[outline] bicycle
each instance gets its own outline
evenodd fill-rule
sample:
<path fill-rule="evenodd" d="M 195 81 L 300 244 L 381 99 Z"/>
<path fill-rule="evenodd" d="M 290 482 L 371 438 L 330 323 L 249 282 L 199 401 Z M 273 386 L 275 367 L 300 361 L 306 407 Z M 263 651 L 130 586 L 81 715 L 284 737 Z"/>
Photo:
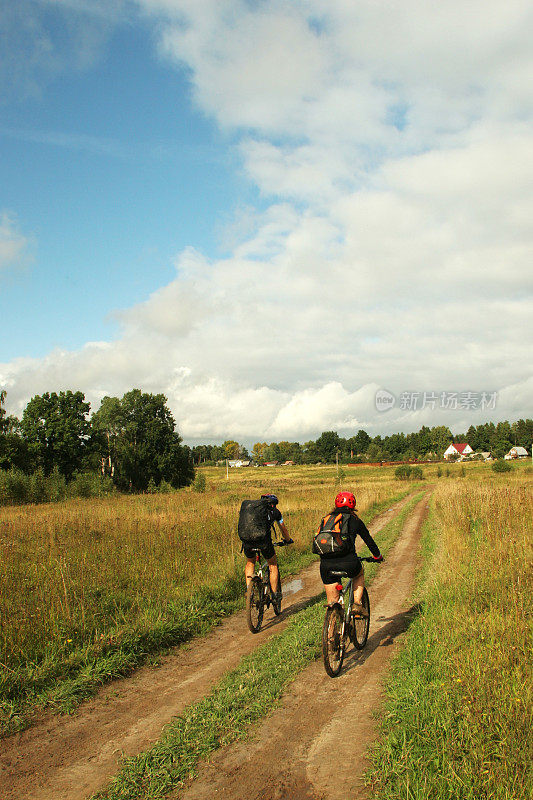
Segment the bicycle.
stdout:
<path fill-rule="evenodd" d="M 340 594 L 339 600 L 332 605 L 327 607 L 324 622 L 322 634 L 322 647 L 324 666 L 327 674 L 331 677 L 336 677 L 341 670 L 346 648 L 346 639 L 347 635 L 357 649 L 362 650 L 367 643 L 370 621 L 370 603 L 366 586 L 363 591 L 362 605 L 368 615 L 352 614 L 352 608 L 354 600 L 353 585 L 352 579 L 343 587 L 341 578 L 349 576 L 343 571 L 332 571 L 331 574 L 337 576 L 340 580 L 336 587 Z M 359 557 L 361 561 L 374 562 L 373 557 Z"/>
<path fill-rule="evenodd" d="M 257 570 L 248 585 L 246 593 L 246 610 L 248 627 L 252 633 L 258 633 L 262 625 L 264 610 L 271 605 L 277 617 L 281 612 L 281 597 L 275 598 L 270 585 L 270 569 L 267 559 L 263 557 L 259 548 L 252 548 L 256 555 L 256 566 Z M 274 547 L 281 547 L 291 543 L 290 541 L 273 542 Z M 277 595 L 281 594 L 281 578 L 278 577 Z"/>

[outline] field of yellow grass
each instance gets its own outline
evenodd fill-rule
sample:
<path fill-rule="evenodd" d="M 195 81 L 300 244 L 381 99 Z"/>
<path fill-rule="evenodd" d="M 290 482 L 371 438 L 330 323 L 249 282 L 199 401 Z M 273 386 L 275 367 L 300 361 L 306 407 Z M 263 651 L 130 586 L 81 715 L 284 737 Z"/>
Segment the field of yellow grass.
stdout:
<path fill-rule="evenodd" d="M 373 755 L 373 795 L 381 800 L 428 798 L 443 800 L 453 797 L 469 800 L 528 800 L 533 794 L 533 570 L 533 479 L 530 465 L 517 465 L 510 474 L 467 470 L 467 480 L 438 480 L 431 502 L 431 510 L 424 534 L 425 565 L 420 582 L 420 613 L 408 632 L 407 644 L 394 665 L 388 689 L 389 702 L 383 721 L 383 737 Z"/>
<path fill-rule="evenodd" d="M 231 470 L 227 480 L 225 469 L 205 468 L 206 491 L 201 493 L 189 488 L 171 494 L 123 496 L 68 500 L 60 503 L 0 508 L 0 552 L 4 568 L 0 576 L 0 698 L 7 728 L 18 726 L 20 699 L 35 699 L 54 690 L 53 701 L 67 707 L 97 683 L 126 672 L 148 655 L 192 636 L 241 605 L 243 564 L 236 527 L 241 500 L 259 496 L 263 490 L 276 492 L 295 546 L 282 553 L 282 571 L 293 571 L 309 561 L 309 542 L 320 518 L 331 506 L 340 481 L 334 466 Z M 345 468 L 344 487 L 355 490 L 361 515 L 375 511 L 412 487 L 395 480 L 392 469 Z"/>

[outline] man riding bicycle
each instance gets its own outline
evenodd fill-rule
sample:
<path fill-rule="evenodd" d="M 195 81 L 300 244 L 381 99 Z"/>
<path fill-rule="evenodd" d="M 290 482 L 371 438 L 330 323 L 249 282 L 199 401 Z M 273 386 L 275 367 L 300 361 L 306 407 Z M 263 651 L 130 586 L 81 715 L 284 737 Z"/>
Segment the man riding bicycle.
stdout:
<path fill-rule="evenodd" d="M 281 512 L 277 507 L 279 501 L 276 495 L 272 494 L 263 494 L 260 499 L 266 500 L 268 521 L 270 526 L 269 533 L 264 536 L 261 540 L 252 544 L 243 543 L 243 550 L 247 560 L 245 568 L 246 584 L 249 584 L 254 574 L 256 557 L 256 550 L 259 549 L 268 562 L 270 570 L 270 582 L 272 594 L 276 600 L 281 601 L 281 592 L 277 592 L 279 573 L 277 558 L 272 541 L 271 531 L 276 522 L 282 534 L 284 541 L 288 544 L 293 543 L 284 522 Z"/>

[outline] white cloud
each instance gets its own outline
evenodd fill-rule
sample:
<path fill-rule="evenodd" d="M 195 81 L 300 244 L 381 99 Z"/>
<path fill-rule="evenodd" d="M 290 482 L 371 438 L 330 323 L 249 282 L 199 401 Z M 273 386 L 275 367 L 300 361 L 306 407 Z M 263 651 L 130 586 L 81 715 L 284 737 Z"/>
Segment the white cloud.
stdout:
<path fill-rule="evenodd" d="M 416 0 L 383 4 L 370 0 L 272 1 L 254 4 L 239 0 L 139 0 L 139 8 L 159 24 L 161 53 L 170 62 L 187 68 L 197 105 L 233 135 L 246 174 L 272 205 L 247 215 L 228 257 L 212 262 L 190 249 L 176 258 L 176 278 L 141 303 L 119 314 L 123 332 L 116 342 L 88 345 L 78 353 L 53 352 L 43 361 L 17 361 L 0 367 L 10 402 L 20 409 L 31 393 L 60 388 L 83 388 L 94 403 L 105 393 L 120 394 L 133 386 L 165 393 L 186 438 L 310 438 L 325 429 L 386 431 L 435 423 L 469 427 L 466 411 L 392 411 L 382 416 L 373 407 L 376 387 L 401 391 L 500 391 L 494 418 L 527 416 L 529 405 L 530 286 L 532 152 L 531 103 L 526 93 L 533 71 L 526 31 L 531 12 L 524 1 L 429 4 Z"/>

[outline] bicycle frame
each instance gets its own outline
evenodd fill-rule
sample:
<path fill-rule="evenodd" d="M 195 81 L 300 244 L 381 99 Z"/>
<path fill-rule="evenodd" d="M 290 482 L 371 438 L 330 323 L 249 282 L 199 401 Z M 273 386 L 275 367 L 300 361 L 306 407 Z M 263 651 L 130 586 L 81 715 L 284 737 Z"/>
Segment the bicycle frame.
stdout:
<path fill-rule="evenodd" d="M 343 586 L 341 578 L 337 584 L 336 587 L 340 594 L 339 598 L 337 602 L 342 608 L 344 613 L 344 625 L 342 633 L 344 635 L 346 625 L 349 620 L 354 600 L 353 581 L 350 577 L 345 587 Z M 348 600 L 346 603 L 346 596 Z"/>
<path fill-rule="evenodd" d="M 327 674 L 331 677 L 336 677 L 341 670 L 347 643 L 347 638 L 351 639 L 355 647 L 360 650 L 365 646 L 368 635 L 370 619 L 370 601 L 365 587 L 363 591 L 362 606 L 367 609 L 366 615 L 358 614 L 351 620 L 354 601 L 354 587 L 353 580 L 345 572 L 332 570 L 331 575 L 337 577 L 336 589 L 339 593 L 339 598 L 332 604 L 327 606 L 322 635 L 322 647 L 324 663 Z M 342 577 L 348 578 L 346 585 L 342 584 Z M 361 561 L 373 561 L 369 558 L 361 558 Z"/>
<path fill-rule="evenodd" d="M 270 581 L 270 566 L 259 548 L 252 548 L 255 553 L 254 568 L 254 573 L 247 586 L 246 603 L 248 626 L 252 633 L 257 633 L 261 627 L 264 607 L 268 608 L 272 605 L 275 615 L 278 616 L 281 612 L 281 596 L 272 591 Z M 273 546 L 283 546 L 284 542 L 273 542 Z M 281 582 L 278 578 L 279 593 L 281 591 Z"/>

